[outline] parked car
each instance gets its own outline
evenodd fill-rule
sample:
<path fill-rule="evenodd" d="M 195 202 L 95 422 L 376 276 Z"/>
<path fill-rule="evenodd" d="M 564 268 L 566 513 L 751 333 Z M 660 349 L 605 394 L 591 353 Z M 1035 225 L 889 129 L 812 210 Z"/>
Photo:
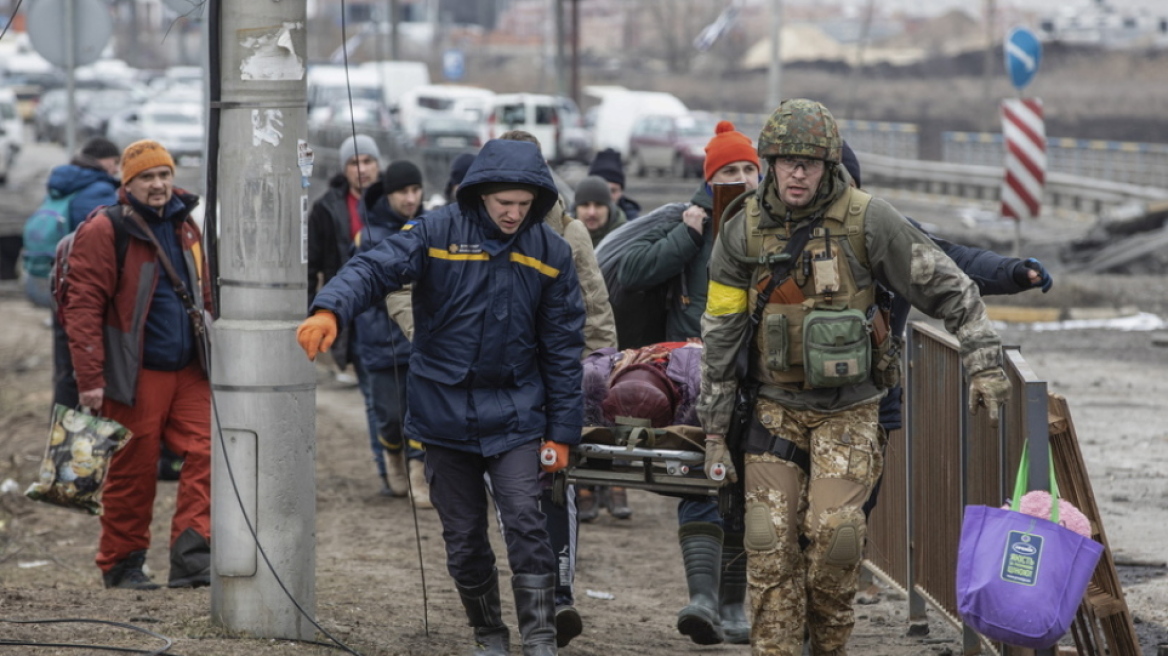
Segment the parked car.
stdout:
<path fill-rule="evenodd" d="M 0 88 L 0 183 L 7 183 L 8 174 L 17 156 L 23 145 L 23 122 L 19 114 L 18 99 L 14 91 L 8 88 Z"/>
<path fill-rule="evenodd" d="M 416 141 L 420 135 L 422 122 L 430 117 L 441 116 L 448 116 L 472 122 L 478 127 L 478 133 L 481 141 L 488 139 L 486 123 L 494 93 L 487 89 L 463 85 L 441 84 L 416 86 L 401 95 L 397 117 L 404 133 L 409 141 Z"/>
<path fill-rule="evenodd" d="M 109 120 L 112 116 L 129 108 L 136 107 L 142 103 L 144 99 L 142 94 L 129 89 L 106 88 L 92 91 L 84 101 L 78 104 L 78 112 L 77 133 L 79 142 L 94 136 L 105 136 Z"/>
<path fill-rule="evenodd" d="M 34 129 L 35 140 L 61 143 L 65 143 L 68 118 L 68 101 L 67 90 L 63 88 L 56 88 L 45 92 L 40 98 L 34 111 L 32 120 Z M 83 106 L 96 90 L 77 88 L 75 92 L 74 101 L 76 110 Z"/>
<path fill-rule="evenodd" d="M 659 92 L 632 91 L 625 89 L 605 90 L 597 107 L 593 128 L 595 149 L 599 151 L 608 148 L 616 149 L 627 161 L 629 142 L 633 123 L 642 115 L 683 115 L 689 112 L 682 101 L 671 94 Z"/>
<path fill-rule="evenodd" d="M 478 149 L 482 144 L 477 123 L 469 120 L 450 116 L 432 116 L 422 120 L 414 143 L 416 147 L 447 150 L 455 150 L 460 152 Z"/>
<path fill-rule="evenodd" d="M 166 148 L 181 166 L 185 158 L 202 156 L 205 132 L 201 106 L 190 103 L 168 102 L 151 102 L 141 106 L 128 109 L 110 118 L 106 137 L 122 148 L 141 139 L 154 139 Z"/>
<path fill-rule="evenodd" d="M 710 114 L 695 112 L 679 116 L 663 115 L 643 115 L 634 122 L 629 140 L 628 155 L 627 159 L 629 171 L 642 178 L 651 170 L 681 178 L 695 176 L 701 178 L 705 156 L 704 147 L 715 134 L 716 118 Z"/>
<path fill-rule="evenodd" d="M 589 135 L 583 127 L 583 122 L 578 109 L 570 98 L 543 94 L 517 93 L 495 96 L 487 120 L 489 138 L 495 138 L 510 130 L 524 130 L 539 139 L 544 158 L 557 163 L 572 159 L 586 163 L 590 161 L 591 152 Z"/>

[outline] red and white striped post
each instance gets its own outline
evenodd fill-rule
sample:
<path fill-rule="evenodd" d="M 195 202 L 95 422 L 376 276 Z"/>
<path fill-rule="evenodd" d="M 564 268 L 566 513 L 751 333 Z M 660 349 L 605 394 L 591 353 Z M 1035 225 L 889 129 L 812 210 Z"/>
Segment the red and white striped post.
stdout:
<path fill-rule="evenodd" d="M 1005 175 L 1001 195 L 1001 215 L 1018 221 L 1028 218 L 1037 218 L 1040 212 L 1047 164 L 1046 145 L 1042 101 L 1036 98 L 1022 99 L 1007 99 L 1002 102 L 1002 119 L 1005 148 Z"/>

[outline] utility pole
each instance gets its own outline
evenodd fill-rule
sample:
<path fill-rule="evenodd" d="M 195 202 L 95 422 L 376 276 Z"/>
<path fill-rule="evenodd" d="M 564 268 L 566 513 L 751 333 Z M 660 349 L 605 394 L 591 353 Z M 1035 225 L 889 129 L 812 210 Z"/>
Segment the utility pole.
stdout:
<path fill-rule="evenodd" d="M 983 87 L 982 98 L 991 103 L 995 117 L 998 112 L 999 100 L 991 95 L 992 91 L 993 70 L 994 66 L 995 34 L 996 12 L 995 0 L 985 0 L 985 16 L 986 44 L 983 56 Z"/>
<path fill-rule="evenodd" d="M 768 68 L 767 105 L 764 109 L 765 113 L 770 114 L 779 105 L 782 99 L 781 90 L 781 37 L 782 15 L 782 0 L 772 0 L 770 7 L 771 30 L 770 41 L 770 60 Z"/>
<path fill-rule="evenodd" d="M 308 165 L 305 68 L 307 63 L 306 0 L 263 2 L 252 0 L 220 0 L 210 3 L 209 103 L 208 168 L 208 240 L 215 245 L 219 316 L 212 328 L 212 621 L 229 629 L 261 637 L 307 640 L 316 634 L 311 620 L 315 614 L 315 369 L 298 347 L 294 334 L 305 313 L 307 193 L 304 165 Z"/>
<path fill-rule="evenodd" d="M 389 0 L 390 41 L 391 47 L 390 56 L 393 61 L 400 61 L 400 32 L 399 28 L 400 12 L 400 5 L 399 0 Z"/>
<path fill-rule="evenodd" d="M 579 107 L 581 101 L 580 94 L 581 92 L 579 74 L 580 68 L 579 53 L 580 39 L 580 23 L 579 0 L 571 0 L 571 58 L 570 95 L 575 104 Z"/>
<path fill-rule="evenodd" d="M 566 30 L 563 0 L 552 0 L 554 4 L 555 38 L 555 56 L 556 90 L 558 95 L 565 96 L 569 95 L 568 83 L 566 69 L 566 54 L 565 41 L 567 37 Z"/>

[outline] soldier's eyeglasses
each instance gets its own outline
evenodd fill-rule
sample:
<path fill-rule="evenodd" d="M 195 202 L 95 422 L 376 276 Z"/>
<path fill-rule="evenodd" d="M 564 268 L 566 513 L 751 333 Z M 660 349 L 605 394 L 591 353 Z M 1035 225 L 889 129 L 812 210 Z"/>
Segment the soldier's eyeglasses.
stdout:
<path fill-rule="evenodd" d="M 815 174 L 820 172 L 824 169 L 825 163 L 823 160 L 791 157 L 776 157 L 772 159 L 772 166 L 786 174 L 794 173 L 796 169 L 801 167 L 805 174 Z"/>

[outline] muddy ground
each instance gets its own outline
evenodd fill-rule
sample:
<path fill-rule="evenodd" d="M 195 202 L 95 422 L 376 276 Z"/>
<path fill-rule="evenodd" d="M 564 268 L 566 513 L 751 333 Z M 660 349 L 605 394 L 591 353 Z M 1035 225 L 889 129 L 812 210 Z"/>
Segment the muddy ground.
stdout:
<path fill-rule="evenodd" d="M 88 619 L 127 623 L 173 639 L 172 655 L 338 654 L 327 646 L 233 636 L 210 621 L 210 590 L 106 591 L 93 564 L 99 524 L 95 518 L 27 500 L 21 493 L 34 478 L 43 449 L 50 376 L 49 335 L 44 312 L 31 307 L 10 284 L 0 293 L 0 409 L 0 481 L 12 480 L 0 495 L 0 618 L 52 622 L 45 624 L 0 624 L 0 639 L 49 643 L 74 643 L 156 649 L 162 642 L 124 629 L 62 621 Z M 328 633 L 365 656 L 465 653 L 469 631 L 444 565 L 440 528 L 432 510 L 418 517 L 428 602 L 428 635 L 423 617 L 423 592 L 411 511 L 405 500 L 380 498 L 367 446 L 359 391 L 339 384 L 322 367 L 317 402 L 317 469 L 316 619 Z M 1168 525 L 1168 438 L 1162 423 L 1168 396 L 1168 354 L 1161 332 L 1073 331 L 1039 332 L 1027 327 L 1004 326 L 1005 341 L 1018 344 L 1038 375 L 1048 377 L 1051 390 L 1068 397 L 1111 544 L 1117 558 L 1145 656 L 1157 654 L 1157 644 L 1168 643 L 1168 581 L 1163 563 Z M 635 517 L 625 522 L 606 516 L 582 529 L 576 598 L 587 628 L 563 653 L 586 655 L 748 654 L 744 646 L 697 647 L 674 631 L 674 617 L 685 598 L 673 500 L 635 490 L 631 496 Z M 906 600 L 888 588 L 879 604 L 858 607 L 859 621 L 848 652 L 856 656 L 915 656 L 961 653 L 958 634 L 932 611 L 928 635 L 908 636 Z M 173 505 L 174 483 L 161 483 L 148 565 L 157 579 L 166 579 L 168 520 Z M 0 645 L 0 653 L 27 654 L 98 653 L 94 650 Z M 1139 286 L 1163 295 L 1164 281 L 1141 280 Z M 1069 275 L 1061 279 L 1063 295 L 1078 286 Z M 1114 280 L 1113 298 L 1133 281 Z M 505 594 L 505 615 L 514 627 L 513 609 Z"/>

